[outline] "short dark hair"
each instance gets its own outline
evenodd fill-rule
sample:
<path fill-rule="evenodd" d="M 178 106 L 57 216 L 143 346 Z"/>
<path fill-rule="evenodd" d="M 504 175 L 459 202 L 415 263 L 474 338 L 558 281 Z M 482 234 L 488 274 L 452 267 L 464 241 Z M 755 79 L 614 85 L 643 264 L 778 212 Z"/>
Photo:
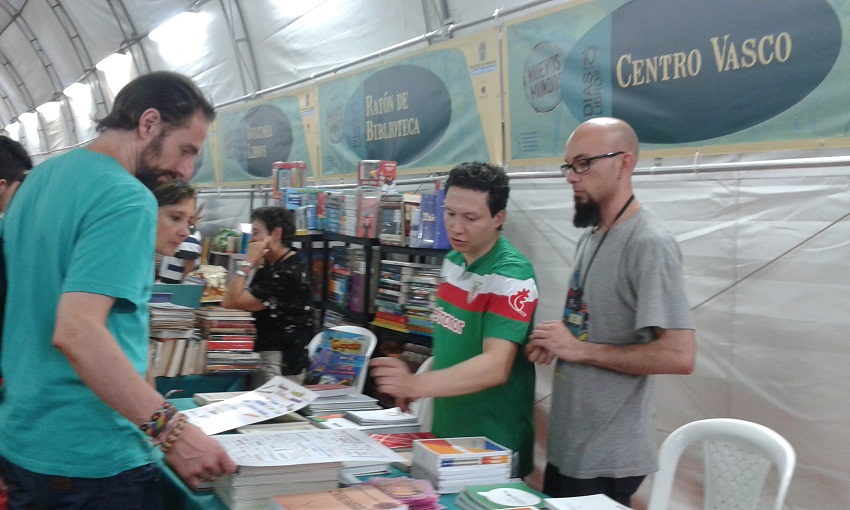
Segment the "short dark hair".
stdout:
<path fill-rule="evenodd" d="M 187 182 L 179 180 L 173 180 L 161 184 L 154 188 L 153 192 L 159 207 L 178 204 L 189 198 L 196 198 L 197 194 L 196 189 Z"/>
<path fill-rule="evenodd" d="M 444 186 L 446 193 L 452 186 L 488 193 L 488 204 L 492 217 L 506 208 L 510 190 L 508 175 L 502 167 L 484 162 L 465 162 L 454 167 L 450 172 Z"/>
<path fill-rule="evenodd" d="M 137 127 L 143 113 L 148 109 L 153 108 L 159 111 L 162 120 L 167 126 L 182 127 L 199 111 L 211 122 L 215 119 L 216 114 L 213 106 L 193 81 L 182 74 L 166 71 L 157 71 L 137 77 L 122 88 L 116 96 L 111 112 L 97 123 L 96 130 L 100 132 L 110 129 L 123 130 L 132 130 Z"/>
<path fill-rule="evenodd" d="M 4 135 L 0 135 L 0 179 L 4 179 L 9 182 L 22 181 L 27 171 L 33 168 L 33 164 L 31 159 L 24 147 L 18 142 Z"/>
<path fill-rule="evenodd" d="M 253 210 L 250 216 L 251 222 L 258 221 L 264 224 L 270 234 L 275 227 L 280 227 L 282 232 L 281 239 L 281 244 L 290 249 L 294 240 L 296 228 L 295 221 L 295 217 L 293 211 L 289 210 L 282 206 L 265 206 Z"/>

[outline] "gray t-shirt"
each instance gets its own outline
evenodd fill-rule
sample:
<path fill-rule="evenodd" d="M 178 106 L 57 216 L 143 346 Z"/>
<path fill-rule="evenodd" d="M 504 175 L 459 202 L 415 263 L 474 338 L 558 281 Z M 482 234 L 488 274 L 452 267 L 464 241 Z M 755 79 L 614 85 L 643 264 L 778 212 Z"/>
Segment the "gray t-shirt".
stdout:
<path fill-rule="evenodd" d="M 652 377 L 632 375 L 588 365 L 559 361 L 555 370 L 548 440 L 548 460 L 564 476 L 579 478 L 642 476 L 657 471 L 654 414 L 654 386 Z M 589 316 L 589 336 L 587 341 L 620 345 L 646 343 L 654 340 L 653 328 L 672 329 L 694 329 L 684 288 L 681 252 L 673 236 L 655 215 L 642 207 L 635 214 L 611 230 L 596 255 L 585 280 L 584 296 Z M 579 244 L 582 277 L 603 234 L 591 234 Z"/>

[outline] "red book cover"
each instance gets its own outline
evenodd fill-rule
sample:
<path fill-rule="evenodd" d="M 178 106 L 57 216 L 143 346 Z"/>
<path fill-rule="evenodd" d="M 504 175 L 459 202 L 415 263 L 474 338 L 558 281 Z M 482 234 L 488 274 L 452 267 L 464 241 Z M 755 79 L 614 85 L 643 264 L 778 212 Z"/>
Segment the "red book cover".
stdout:
<path fill-rule="evenodd" d="M 394 450 L 408 450 L 412 449 L 413 441 L 420 439 L 432 439 L 436 437 L 430 432 L 408 432 L 406 433 L 380 433 L 370 434 L 370 437 L 377 442 Z"/>
<path fill-rule="evenodd" d="M 254 346 L 254 342 L 252 338 L 251 340 L 208 340 L 208 350 L 243 350 L 252 351 Z"/>

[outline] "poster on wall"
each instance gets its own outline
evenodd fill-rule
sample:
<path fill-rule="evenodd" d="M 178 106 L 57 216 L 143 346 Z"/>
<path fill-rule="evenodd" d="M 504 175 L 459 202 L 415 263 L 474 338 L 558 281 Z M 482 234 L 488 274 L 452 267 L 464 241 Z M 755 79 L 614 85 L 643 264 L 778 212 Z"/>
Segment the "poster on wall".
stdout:
<path fill-rule="evenodd" d="M 739 152 L 775 149 L 850 145 L 850 114 L 847 110 L 846 84 L 850 78 L 850 57 L 841 51 L 850 16 L 850 5 L 836 0 L 772 0 L 768 2 L 732 0 L 684 1 L 671 10 L 668 0 L 603 0 L 550 11 L 542 16 L 518 21 L 506 26 L 506 117 L 509 160 L 520 164 L 533 164 L 562 159 L 565 139 L 579 123 L 592 117 L 613 116 L 626 120 L 636 129 L 644 149 L 659 155 L 682 155 Z"/>
<path fill-rule="evenodd" d="M 498 52 L 498 42 L 493 32 L 486 32 L 473 38 L 443 43 L 421 53 L 349 75 L 319 83 L 321 122 L 321 159 L 323 176 L 355 173 L 358 160 L 389 160 L 398 162 L 399 173 L 417 171 L 445 171 L 459 162 L 472 160 L 501 161 L 500 106 Z"/>
<path fill-rule="evenodd" d="M 218 117 L 220 129 L 220 181 L 228 184 L 241 183 L 271 183 L 273 163 L 277 161 L 303 161 L 307 163 L 307 176 L 312 176 L 313 167 L 308 144 L 307 123 L 313 131 L 316 117 L 309 112 L 305 116 L 301 104 L 305 101 L 315 101 L 315 90 L 304 90 L 299 93 L 270 98 L 222 110 Z"/>

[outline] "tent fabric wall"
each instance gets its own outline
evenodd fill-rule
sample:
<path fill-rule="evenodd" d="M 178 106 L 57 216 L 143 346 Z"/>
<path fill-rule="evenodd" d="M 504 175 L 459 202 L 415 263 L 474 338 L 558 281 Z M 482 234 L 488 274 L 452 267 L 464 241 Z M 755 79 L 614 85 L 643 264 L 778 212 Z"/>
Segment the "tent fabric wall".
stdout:
<path fill-rule="evenodd" d="M 777 430 L 797 448 L 798 462 L 786 508 L 838 508 L 850 500 L 850 488 L 844 483 L 850 472 L 850 460 L 842 453 L 850 449 L 846 388 L 850 385 L 850 352 L 845 339 L 850 320 L 845 308 L 850 300 L 850 272 L 847 261 L 850 226 L 850 168 L 811 170 L 724 172 L 674 176 L 635 176 L 635 194 L 642 204 L 663 218 L 679 240 L 684 256 L 685 281 L 697 328 L 698 355 L 695 373 L 689 376 L 659 376 L 657 403 L 659 441 L 683 423 L 710 417 L 733 417 L 759 422 Z M 536 321 L 557 319 L 564 299 L 568 274 L 579 233 L 571 224 L 572 198 L 566 182 L 544 179 L 513 181 L 505 234 L 531 258 L 542 293 Z M 678 495 L 679 508 L 698 507 L 700 466 L 692 460 L 687 465 L 682 481 L 693 490 Z M 539 371 L 538 394 L 546 406 L 552 370 Z"/>

